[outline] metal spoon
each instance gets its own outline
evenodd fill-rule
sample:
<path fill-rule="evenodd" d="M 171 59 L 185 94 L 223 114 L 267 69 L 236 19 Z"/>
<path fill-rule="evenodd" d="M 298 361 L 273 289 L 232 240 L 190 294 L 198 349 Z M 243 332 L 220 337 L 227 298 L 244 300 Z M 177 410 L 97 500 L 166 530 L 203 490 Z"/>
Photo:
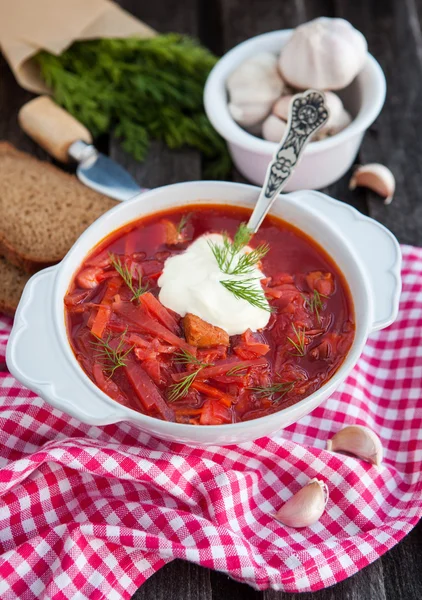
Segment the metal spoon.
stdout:
<path fill-rule="evenodd" d="M 266 177 L 260 194 L 247 226 L 255 235 L 277 196 L 284 187 L 287 181 L 293 173 L 299 161 L 306 146 L 313 134 L 327 122 L 329 114 L 323 93 L 313 90 L 308 90 L 294 96 L 291 101 L 289 108 L 288 122 L 286 131 L 267 170 Z"/>

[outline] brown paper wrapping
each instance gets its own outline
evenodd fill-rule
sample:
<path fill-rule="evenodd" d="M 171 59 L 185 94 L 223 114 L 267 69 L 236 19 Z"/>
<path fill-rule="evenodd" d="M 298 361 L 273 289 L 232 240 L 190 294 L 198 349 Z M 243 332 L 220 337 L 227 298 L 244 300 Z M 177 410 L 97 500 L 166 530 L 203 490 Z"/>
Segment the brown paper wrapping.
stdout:
<path fill-rule="evenodd" d="M 50 92 L 42 80 L 37 65 L 30 59 L 42 49 L 54 54 L 60 54 L 75 41 L 102 38 L 123 38 L 132 36 L 151 37 L 156 34 L 154 30 L 128 13 L 110 0 L 0 0 L 0 47 L 17 80 L 22 87 L 30 91 L 40 93 Z"/>

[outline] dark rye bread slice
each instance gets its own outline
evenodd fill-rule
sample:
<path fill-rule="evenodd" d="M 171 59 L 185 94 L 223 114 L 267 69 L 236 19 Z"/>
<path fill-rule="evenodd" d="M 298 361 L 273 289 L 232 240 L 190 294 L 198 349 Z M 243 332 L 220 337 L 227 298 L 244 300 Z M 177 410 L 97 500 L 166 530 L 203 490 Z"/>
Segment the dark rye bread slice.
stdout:
<path fill-rule="evenodd" d="M 0 257 L 0 312 L 8 315 L 13 316 L 15 312 L 25 285 L 30 277 L 27 273 L 25 273 L 20 269 L 12 265 L 3 258 Z"/>
<path fill-rule="evenodd" d="M 81 184 L 75 176 L 67 174 L 49 163 L 41 161 L 25 153 L 19 151 L 7 142 L 0 142 L 0 254 L 6 257 L 10 263 L 23 269 L 30 274 L 42 268 L 60 261 L 83 231 L 95 220 L 106 211 L 116 205 L 116 201 L 100 194 Z"/>

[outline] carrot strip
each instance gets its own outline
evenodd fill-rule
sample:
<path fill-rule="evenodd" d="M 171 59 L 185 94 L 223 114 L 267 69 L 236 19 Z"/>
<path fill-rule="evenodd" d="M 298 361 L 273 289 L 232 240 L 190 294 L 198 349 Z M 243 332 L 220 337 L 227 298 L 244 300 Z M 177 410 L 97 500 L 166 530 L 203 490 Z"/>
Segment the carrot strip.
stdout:
<path fill-rule="evenodd" d="M 180 329 L 176 320 L 168 311 L 155 297 L 152 293 L 146 291 L 139 299 L 142 305 L 164 326 L 168 329 L 175 334 L 179 334 Z"/>
<path fill-rule="evenodd" d="M 214 387 L 199 381 L 194 380 L 191 387 L 196 390 L 210 397 L 217 398 L 220 402 L 229 407 L 232 405 L 235 400 L 232 396 L 229 395 Z"/>
<path fill-rule="evenodd" d="M 108 322 L 109 318 L 111 314 L 111 310 L 110 306 L 101 305 L 99 309 L 95 318 L 94 319 L 91 329 L 91 333 L 97 337 L 102 338 L 103 334 Z"/>
<path fill-rule="evenodd" d="M 178 409 L 175 409 L 175 412 L 176 416 L 191 416 L 198 415 L 202 414 L 202 408 L 195 409 L 193 408 L 183 408 Z"/>

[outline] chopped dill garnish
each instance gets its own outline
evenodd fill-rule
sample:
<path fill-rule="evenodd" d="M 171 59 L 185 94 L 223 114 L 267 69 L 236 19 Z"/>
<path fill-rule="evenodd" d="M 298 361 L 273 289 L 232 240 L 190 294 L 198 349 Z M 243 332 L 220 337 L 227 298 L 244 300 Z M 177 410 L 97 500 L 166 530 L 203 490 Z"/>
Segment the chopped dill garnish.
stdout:
<path fill-rule="evenodd" d="M 191 386 L 199 372 L 206 367 L 215 365 L 212 363 L 208 363 L 201 361 L 189 352 L 185 350 L 182 350 L 175 355 L 174 362 L 180 364 L 193 365 L 197 367 L 194 371 L 187 373 L 180 382 L 171 385 L 169 388 L 168 401 L 173 402 L 187 395 Z"/>
<path fill-rule="evenodd" d="M 178 235 L 180 236 L 188 223 L 190 220 L 192 216 L 192 213 L 188 213 L 188 214 L 182 216 L 179 223 L 176 227 Z"/>
<path fill-rule="evenodd" d="M 246 223 L 241 223 L 232 240 L 228 237 L 227 233 L 223 233 L 222 243 L 210 241 L 208 243 L 221 272 L 225 274 L 237 276 L 243 276 L 252 275 L 257 265 L 268 252 L 269 248 L 269 244 L 262 244 L 248 253 L 241 253 L 242 249 L 248 244 L 252 236 L 252 232 L 248 228 Z M 264 310 L 271 311 L 265 297 L 264 292 L 255 288 L 253 284 L 258 280 L 254 276 L 249 278 L 236 280 L 221 280 L 220 283 L 238 299 L 242 299 L 255 306 Z"/>
<path fill-rule="evenodd" d="M 287 337 L 287 339 L 293 346 L 296 350 L 295 356 L 301 356 L 301 357 L 305 355 L 305 348 L 306 342 L 305 333 L 304 329 L 297 328 L 293 322 L 292 324 L 292 328 L 296 337 L 296 340 L 294 340 L 290 337 Z"/>
<path fill-rule="evenodd" d="M 192 372 L 188 374 L 179 382 L 171 385 L 169 388 L 168 401 L 173 402 L 187 395 L 191 386 L 199 372 L 201 371 L 203 367 L 199 367 L 199 368 Z"/>
<path fill-rule="evenodd" d="M 138 300 L 140 296 L 147 292 L 149 288 L 148 284 L 144 286 L 142 284 L 142 277 L 139 269 L 137 269 L 138 283 L 136 287 L 133 280 L 133 276 L 129 268 L 126 264 L 123 265 L 119 257 L 112 254 L 110 256 L 111 263 L 114 268 L 124 281 L 127 286 L 133 294 L 131 301 Z"/>
<path fill-rule="evenodd" d="M 95 356 L 101 365 L 104 371 L 109 372 L 109 379 L 113 376 L 115 372 L 118 368 L 126 366 L 125 357 L 133 350 L 134 346 L 132 346 L 128 349 L 124 351 L 125 342 L 125 338 L 127 331 L 127 327 L 119 339 L 118 346 L 114 349 L 110 344 L 112 337 L 110 333 L 106 339 L 103 339 L 98 336 L 93 334 L 97 341 L 90 342 L 96 347 L 96 352 Z"/>
<path fill-rule="evenodd" d="M 214 366 L 214 363 L 208 363 L 201 361 L 191 353 L 183 349 L 175 355 L 174 360 L 175 363 L 184 364 L 188 364 L 197 366 L 203 368 L 210 366 Z"/>
<path fill-rule="evenodd" d="M 269 251 L 269 244 L 262 244 L 250 252 L 246 254 L 242 254 L 239 259 L 237 265 L 231 270 L 230 274 L 238 275 L 251 273 L 256 266 Z"/>
<path fill-rule="evenodd" d="M 305 302 L 305 306 L 307 306 L 311 312 L 315 313 L 319 324 L 321 324 L 321 317 L 320 312 L 323 307 L 323 302 L 320 298 L 326 298 L 328 297 L 320 293 L 314 288 L 312 297 L 307 297 L 303 296 Z"/>
<path fill-rule="evenodd" d="M 238 365 L 233 367 L 226 372 L 226 376 L 243 376 L 244 374 L 239 371 L 241 371 L 245 370 L 249 367 L 241 366 L 243 365 Z"/>
<path fill-rule="evenodd" d="M 274 399 L 275 402 L 279 402 L 283 397 L 293 389 L 295 382 L 293 381 L 287 382 L 274 383 L 268 386 L 259 386 L 246 388 L 255 392 L 259 396 L 264 397 L 277 396 Z"/>
<path fill-rule="evenodd" d="M 226 232 L 222 233 L 223 238 L 222 243 L 218 243 L 210 241 L 208 242 L 220 269 L 223 273 L 230 274 L 235 274 L 232 269 L 232 265 L 235 258 L 249 242 L 252 236 L 252 234 L 245 223 L 241 223 L 238 228 L 232 241 Z M 250 261 L 249 271 L 261 259 L 259 259 L 254 262 Z"/>
<path fill-rule="evenodd" d="M 250 304 L 256 307 L 264 310 L 270 312 L 273 310 L 268 303 L 265 297 L 263 290 L 255 288 L 252 284 L 256 282 L 256 279 L 246 279 L 244 280 L 221 280 L 220 283 L 237 298 L 245 300 Z"/>

